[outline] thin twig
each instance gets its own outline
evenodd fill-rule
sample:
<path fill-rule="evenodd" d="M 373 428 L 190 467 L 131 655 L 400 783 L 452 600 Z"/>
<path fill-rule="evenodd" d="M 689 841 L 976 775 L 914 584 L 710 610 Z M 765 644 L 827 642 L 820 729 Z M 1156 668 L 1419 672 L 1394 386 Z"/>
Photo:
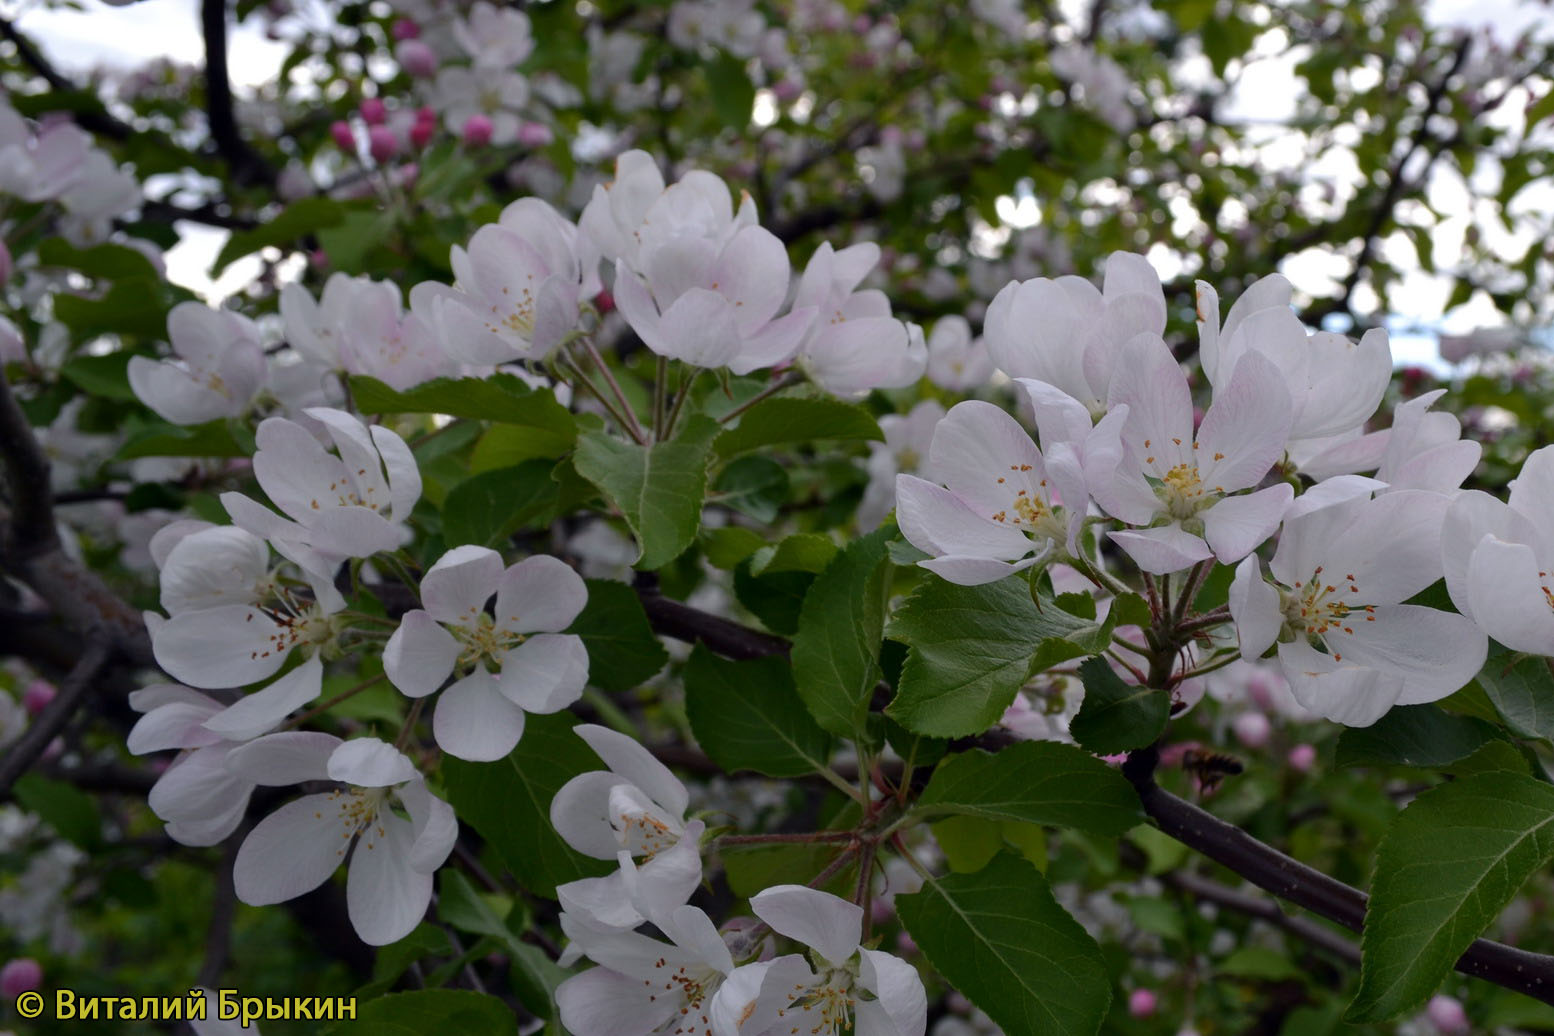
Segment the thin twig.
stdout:
<path fill-rule="evenodd" d="M 0 760 L 0 799 L 8 797 L 15 782 L 43 753 L 82 704 L 112 655 L 112 647 L 107 641 L 94 640 L 88 643 L 78 662 L 58 688 L 57 694 Z"/>

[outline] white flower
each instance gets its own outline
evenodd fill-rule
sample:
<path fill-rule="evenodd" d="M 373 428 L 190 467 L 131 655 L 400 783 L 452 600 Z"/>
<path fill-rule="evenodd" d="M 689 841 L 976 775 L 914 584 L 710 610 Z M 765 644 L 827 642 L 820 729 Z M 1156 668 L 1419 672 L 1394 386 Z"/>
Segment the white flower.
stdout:
<path fill-rule="evenodd" d="M 861 948 L 863 909 L 836 896 L 799 885 L 779 885 L 751 897 L 751 909 L 775 931 L 812 948 L 815 970 L 798 954 L 742 966 L 732 973 L 713 999 L 711 1013 L 715 1036 L 787 1036 L 795 1031 L 822 1036 L 856 1033 L 871 1036 L 922 1036 L 926 1027 L 926 992 L 915 968 L 888 953 Z"/>
<path fill-rule="evenodd" d="M 242 416 L 265 381 L 266 365 L 258 328 L 249 319 L 229 310 L 214 309 L 193 301 L 175 306 L 168 315 L 168 338 L 177 359 L 156 361 L 139 356 L 130 357 L 127 373 L 130 385 L 139 399 L 165 419 L 179 425 L 192 425 L 219 418 Z"/>
<path fill-rule="evenodd" d="M 523 62 L 535 48 L 529 18 L 522 11 L 493 5 L 485 0 L 476 0 L 466 18 L 454 20 L 452 27 L 453 36 L 474 61 L 477 67 L 510 68 Z"/>
<path fill-rule="evenodd" d="M 1144 257 L 1118 251 L 1107 259 L 1101 292 L 1083 278 L 1067 276 L 1052 280 L 1043 278 L 1006 284 L 989 305 L 984 327 L 986 345 L 998 367 L 1012 378 L 1030 378 L 1052 386 L 1083 404 L 1097 418 L 1106 412 L 1109 386 L 1120 349 L 1137 334 L 1161 335 L 1165 328 L 1166 314 L 1163 290 L 1157 274 Z"/>
<path fill-rule="evenodd" d="M 1073 44 L 1054 48 L 1049 57 L 1055 75 L 1079 88 L 1081 104 L 1092 111 L 1117 132 L 1124 133 L 1136 126 L 1136 117 L 1129 103 L 1131 82 L 1120 65 L 1086 45 Z"/>
<path fill-rule="evenodd" d="M 575 776 L 557 791 L 550 808 L 550 820 L 564 840 L 579 852 L 598 859 L 613 860 L 623 850 L 634 856 L 649 856 L 675 846 L 686 833 L 687 790 L 672 772 L 634 739 L 599 725 L 584 724 L 574 727 L 574 732 L 586 741 L 607 767 L 608 771 L 591 771 Z"/>
<path fill-rule="evenodd" d="M 795 313 L 804 308 L 816 313 L 815 321 L 797 349 L 796 362 L 817 384 L 837 395 L 857 395 L 877 387 L 892 388 L 911 384 L 921 377 L 929 357 L 920 327 L 894 319 L 888 299 L 879 289 L 857 290 L 859 284 L 878 263 L 881 250 L 872 242 L 860 243 L 836 252 L 828 242 L 820 244 L 804 270 L 794 300 Z"/>
<path fill-rule="evenodd" d="M 1508 503 L 1480 491 L 1465 491 L 1452 500 L 1443 523 L 1442 540 L 1444 572 L 1451 598 L 1459 610 L 1479 624 L 1489 636 L 1512 650 L 1554 656 L 1554 577 L 1549 576 L 1554 558 L 1554 447 L 1544 447 L 1529 455 L 1515 480 L 1511 482 Z"/>
<path fill-rule="evenodd" d="M 370 945 L 387 945 L 407 935 L 424 915 L 433 891 L 433 875 L 450 853 L 457 836 L 457 822 L 450 806 L 429 792 L 411 760 L 389 744 L 371 737 L 342 742 L 329 735 L 317 735 L 308 744 L 279 740 L 286 735 L 270 735 L 233 751 L 226 762 L 230 771 L 259 785 L 287 785 L 313 780 L 334 780 L 350 788 L 306 796 L 283 806 L 253 828 L 237 854 L 233 877 L 238 898 L 251 905 L 268 905 L 301 896 L 325 882 L 352 848 L 347 881 L 348 915 L 358 935 Z M 408 813 L 403 818 L 391 808 L 395 800 Z"/>
<path fill-rule="evenodd" d="M 1104 511 L 1136 528 L 1108 534 L 1146 573 L 1169 574 L 1215 556 L 1225 563 L 1236 563 L 1273 534 L 1294 494 L 1285 482 L 1245 495 L 1230 495 L 1256 486 L 1283 452 L 1290 424 L 1290 400 L 1277 369 L 1260 355 L 1247 356 L 1194 432 L 1192 396 L 1183 371 L 1161 339 L 1142 334 L 1129 342 L 1119 357 L 1109 394 L 1115 408 L 1087 440 L 1084 458 L 1085 476 L 1091 494 Z"/>
<path fill-rule="evenodd" d="M 704 44 L 720 48 L 737 57 L 748 58 L 754 54 L 766 25 L 764 17 L 753 9 L 755 0 L 676 0 L 670 10 L 667 31 L 670 42 L 682 49 L 695 49 Z"/>
<path fill-rule="evenodd" d="M 525 198 L 506 206 L 497 224 L 484 226 L 471 237 L 468 250 L 454 246 L 450 259 L 457 280 L 452 288 L 431 281 L 417 285 L 410 293 L 412 310 L 432 329 L 449 355 L 470 364 L 496 364 L 522 358 L 537 358 L 559 345 L 566 334 L 577 326 L 583 279 L 576 227 L 539 198 Z"/>
<path fill-rule="evenodd" d="M 358 306 L 373 306 L 375 295 L 391 296 L 397 301 L 397 288 L 389 282 L 374 282 L 365 276 L 355 277 L 337 271 L 328 278 L 318 300 L 300 283 L 288 283 L 281 291 L 279 307 L 284 323 L 287 342 L 292 348 L 311 361 L 333 369 L 341 366 L 340 339 L 351 323 Z"/>
<path fill-rule="evenodd" d="M 516 142 L 523 122 L 522 112 L 529 99 L 529 83 L 523 75 L 505 68 L 478 65 L 474 67 L 447 65 L 439 69 L 432 91 L 432 103 L 443 115 L 445 125 L 451 133 L 461 134 L 467 121 L 475 115 L 484 115 L 491 121 L 490 144 L 504 146 Z"/>
<path fill-rule="evenodd" d="M 310 571 L 329 572 L 342 560 L 396 549 L 408 534 L 403 524 L 420 496 L 422 485 L 416 461 L 402 438 L 384 426 L 367 426 L 348 412 L 322 407 L 306 408 L 303 413 L 323 424 L 339 453 L 331 455 L 313 434 L 301 425 L 283 418 L 268 418 L 258 426 L 253 468 L 261 487 L 286 518 L 235 492 L 222 493 L 221 501 L 237 525 L 272 542 L 278 550 Z"/>
<path fill-rule="evenodd" d="M 54 122 L 35 135 L 25 120 L 8 105 L 0 103 L 0 190 L 31 202 L 56 199 L 79 180 L 94 150 L 91 136 L 70 121 Z"/>
<path fill-rule="evenodd" d="M 866 467 L 870 478 L 857 511 L 857 521 L 860 529 L 867 530 L 878 527 L 895 505 L 895 484 L 897 474 L 916 474 L 925 469 L 935 427 L 945 415 L 944 407 L 935 400 L 925 400 L 918 403 L 905 415 L 892 414 L 880 418 L 879 425 L 885 437 L 884 443 L 870 443 L 871 452 Z"/>
<path fill-rule="evenodd" d="M 1445 389 L 1430 391 L 1396 406 L 1391 427 L 1362 435 L 1358 431 L 1330 439 L 1307 440 L 1291 453 L 1301 472 L 1319 480 L 1361 471 L 1371 471 L 1391 489 L 1426 489 L 1451 495 L 1474 470 L 1482 454 L 1482 444 L 1461 438 L 1461 424 L 1454 414 L 1430 411 L 1429 407 L 1445 393 Z"/>
<path fill-rule="evenodd" d="M 520 740 L 526 712 L 553 713 L 577 700 L 588 678 L 588 655 L 580 637 L 561 633 L 581 611 L 588 595 L 582 579 L 559 559 L 539 554 L 504 569 L 496 551 L 468 544 L 446 552 L 426 573 L 419 589 L 424 608 L 408 612 L 384 649 L 384 668 L 393 685 L 411 697 L 423 697 L 436 691 L 457 670 L 467 673 L 441 694 L 432 728 L 441 748 L 460 758 L 485 762 L 506 756 Z M 493 594 L 496 599 L 494 616 L 484 609 Z"/>
<path fill-rule="evenodd" d="M 986 384 L 994 371 L 995 365 L 984 339 L 972 337 L 970 326 L 964 317 L 952 315 L 940 319 L 934 326 L 927 339 L 927 376 L 933 384 L 946 390 L 960 392 L 976 389 Z"/>
<path fill-rule="evenodd" d="M 67 212 L 60 225 L 60 234 L 80 248 L 105 241 L 113 231 L 113 220 L 138 208 L 142 201 L 140 185 L 132 172 L 120 167 L 104 152 L 93 149 L 68 188 L 59 193 L 58 199 Z"/>
<path fill-rule="evenodd" d="M 623 861 L 619 869 L 608 876 L 582 879 L 557 886 L 556 893 L 562 908 L 591 926 L 630 929 L 656 917 L 666 916 L 687 901 L 702 881 L 700 842 L 705 827 L 701 821 L 693 821 L 686 825 L 680 840 L 669 848 L 648 854 L 639 868 L 632 862 L 630 852 L 621 849 L 616 858 Z"/>
<path fill-rule="evenodd" d="M 1356 496 L 1346 489 L 1336 504 L 1301 507 L 1315 490 L 1298 500 L 1285 522 L 1270 569 L 1277 584 L 1265 582 L 1255 554 L 1240 563 L 1230 589 L 1229 602 L 1244 659 L 1256 659 L 1277 641 L 1279 661 L 1296 699 L 1307 709 L 1347 726 L 1370 726 L 1395 704 L 1419 704 L 1439 700 L 1464 686 L 1480 669 L 1488 652 L 1485 635 L 1465 616 L 1403 603 L 1442 576 L 1442 523 L 1449 500 L 1441 494 L 1415 490 Z"/>
<path fill-rule="evenodd" d="M 1059 543 L 1075 554 L 1088 500 L 1078 454 L 1069 442 L 1050 443 L 1044 454 L 1016 420 L 992 404 L 976 400 L 959 403 L 937 424 L 930 449 L 929 472 L 938 483 L 906 474 L 896 477 L 897 519 L 906 540 L 935 557 L 918 563 L 948 580 L 965 586 L 992 582 L 1046 560 Z"/>

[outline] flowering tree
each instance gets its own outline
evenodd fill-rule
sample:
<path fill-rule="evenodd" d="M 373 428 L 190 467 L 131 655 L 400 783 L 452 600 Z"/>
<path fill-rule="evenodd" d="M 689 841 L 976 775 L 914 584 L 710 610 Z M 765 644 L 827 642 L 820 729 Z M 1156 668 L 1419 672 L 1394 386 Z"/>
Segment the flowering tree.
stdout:
<path fill-rule="evenodd" d="M 1388 317 L 1423 284 L 1441 307 L 1499 308 L 1505 328 L 1440 340 L 1448 357 L 1517 350 L 1549 317 L 1550 46 L 1533 31 L 1508 44 L 1427 24 L 1417 3 L 1094 2 L 1076 15 L 1020 3 L 624 2 L 203 3 L 204 62 L 72 80 L 6 20 L 0 136 L 6 318 L 0 320 L 0 650 L 0 953 L 6 1002 L 33 989 L 132 999 L 119 1018 L 167 1020 L 138 999 L 220 988 L 266 999 L 265 1029 L 307 1032 L 287 998 L 350 996 L 362 1031 L 691 1036 L 1304 1032 L 1554 1029 L 1554 943 L 1547 922 L 1554 840 L 1554 459 L 1544 367 L 1482 359 L 1450 383 L 1394 366 Z M 276 80 L 247 92 L 228 81 L 231 25 L 263 29 L 291 49 Z M 211 272 L 246 272 L 220 306 L 166 275 L 214 227 L 225 233 Z M 1246 119 L 1270 64 L 1287 69 L 1279 117 Z M 37 1026 L 70 1024 L 53 998 Z"/>

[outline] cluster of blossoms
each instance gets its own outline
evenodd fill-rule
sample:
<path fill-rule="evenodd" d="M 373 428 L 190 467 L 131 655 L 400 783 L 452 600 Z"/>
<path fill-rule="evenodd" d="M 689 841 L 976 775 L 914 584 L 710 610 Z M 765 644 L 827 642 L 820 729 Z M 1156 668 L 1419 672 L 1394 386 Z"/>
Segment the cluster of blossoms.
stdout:
<path fill-rule="evenodd" d="M 106 152 L 96 147 L 91 135 L 67 119 L 50 120 L 35 129 L 7 103 L 0 101 L 0 191 L 30 203 L 55 203 L 63 209 L 58 231 L 70 242 L 83 246 L 108 239 L 114 219 L 141 207 L 140 184 L 130 170 L 120 168 Z"/>
<path fill-rule="evenodd" d="M 577 775 L 559 790 L 551 804 L 551 820 L 568 844 L 585 855 L 618 862 L 619 870 L 606 877 L 581 880 L 557 887 L 563 929 L 570 941 L 562 963 L 585 957 L 598 965 L 564 981 L 556 991 L 563 1024 L 580 1036 L 779 1036 L 796 1030 L 826 1036 L 852 1032 L 889 1036 L 922 1036 L 926 1026 L 926 993 L 915 968 L 891 954 L 862 947 L 864 908 L 833 895 L 800 885 L 776 885 L 750 897 L 750 906 L 763 927 L 810 950 L 778 956 L 747 918 L 729 922 L 720 932 L 706 912 L 686 902 L 702 881 L 701 841 L 704 822 L 686 818 L 688 791 L 663 764 L 630 738 L 596 725 L 575 727 L 609 769 Z M 664 938 L 654 938 L 637 930 L 649 922 Z"/>
<path fill-rule="evenodd" d="M 1118 253 L 1107 264 L 1103 289 L 1073 277 L 1012 282 L 992 301 L 986 323 L 987 349 L 1024 395 L 1037 437 L 997 406 L 975 400 L 955 405 L 912 450 L 919 474 L 898 474 L 895 506 L 904 536 L 932 557 L 919 563 L 950 581 L 974 586 L 1059 560 L 1091 570 L 1086 527 L 1105 523 L 1107 539 L 1147 575 L 1167 576 L 1217 562 L 1238 567 L 1229 600 L 1241 657 L 1253 661 L 1277 645 L 1277 658 L 1298 704 L 1335 722 L 1368 726 L 1394 705 L 1436 701 L 1467 684 L 1485 661 L 1488 633 L 1531 644 L 1518 629 L 1554 616 L 1533 547 L 1502 551 L 1496 536 L 1535 545 L 1539 533 L 1510 528 L 1522 490 L 1506 506 L 1458 489 L 1478 461 L 1479 444 L 1462 440 L 1456 419 L 1428 411 L 1438 392 L 1400 406 L 1390 430 L 1363 434 L 1380 403 L 1392 370 L 1385 331 L 1369 331 L 1358 344 L 1332 332 L 1307 333 L 1289 307 L 1290 285 L 1277 274 L 1252 284 L 1221 323 L 1217 294 L 1199 283 L 1199 354 L 1213 395 L 1206 412 L 1196 416 L 1186 375 L 1162 338 L 1166 313 L 1160 283 L 1143 258 Z M 1445 574 L 1462 615 L 1405 603 Z M 1277 535 L 1268 582 L 1255 552 Z M 1537 454 L 1518 485 L 1541 476 Z M 1506 589 L 1525 583 L 1529 591 L 1510 601 Z"/>

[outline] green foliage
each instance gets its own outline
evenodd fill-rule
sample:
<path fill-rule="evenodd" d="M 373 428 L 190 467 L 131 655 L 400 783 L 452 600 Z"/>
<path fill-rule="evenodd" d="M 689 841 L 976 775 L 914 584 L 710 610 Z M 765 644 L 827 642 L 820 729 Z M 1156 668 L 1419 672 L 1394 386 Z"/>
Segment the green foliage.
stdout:
<path fill-rule="evenodd" d="M 1044 877 L 1029 862 L 1004 852 L 976 874 L 957 874 L 926 881 L 920 892 L 896 897 L 897 908 L 908 930 L 934 967 L 1011 1036 L 1092 1036 L 1099 1031 L 1111 1001 L 1111 984 L 1100 949 L 1081 926 L 1056 903 Z"/>
<path fill-rule="evenodd" d="M 811 443 L 820 440 L 883 440 L 883 434 L 874 418 L 863 408 L 836 400 L 783 397 L 773 397 L 757 403 L 739 417 L 737 425 L 719 435 L 714 444 L 715 454 L 725 460 L 762 447 Z"/>
<path fill-rule="evenodd" d="M 847 736 L 860 730 L 875 688 L 882 675 L 879 659 L 892 566 L 885 557 L 885 542 L 895 531 L 886 527 L 843 548 L 810 586 L 801 608 L 792 651 L 794 681 L 801 698 L 820 726 L 832 733 Z"/>
<path fill-rule="evenodd" d="M 481 472 L 451 487 L 443 504 L 443 540 L 448 547 L 469 544 L 499 548 L 516 531 L 532 521 L 555 503 L 558 487 L 551 476 L 554 465 L 548 461 L 536 460 L 510 467 Z"/>
<path fill-rule="evenodd" d="M 1081 745 L 1098 754 L 1113 754 L 1144 747 L 1154 741 L 1163 729 L 1169 716 L 1170 696 L 1161 690 L 1126 684 L 1103 658 L 1094 657 L 1081 664 L 1080 675 L 1085 687 L 1085 695 L 1081 709 L 1070 724 L 1070 731 Z"/>
<path fill-rule="evenodd" d="M 212 275 L 219 276 L 232 261 L 266 247 L 294 248 L 304 236 L 316 233 L 323 228 L 338 225 L 344 217 L 346 210 L 342 204 L 329 198 L 315 197 L 301 199 L 288 205 L 276 216 L 249 230 L 236 231 L 228 239 L 213 264 Z"/>
<path fill-rule="evenodd" d="M 667 652 L 652 630 L 639 597 L 629 586 L 611 580 L 587 579 L 588 602 L 567 631 L 581 637 L 589 652 L 589 682 L 605 691 L 624 691 L 647 681 L 659 672 L 667 661 Z"/>
<path fill-rule="evenodd" d="M 1086 752 L 1063 743 L 1039 741 L 1016 743 L 995 754 L 977 750 L 950 756 L 939 764 L 917 804 L 918 811 L 925 814 L 947 812 L 1055 826 L 1073 826 L 1102 835 L 1119 835 L 1144 819 L 1135 791 L 1119 772 Z"/>
<path fill-rule="evenodd" d="M 1460 955 L 1495 918 L 1529 877 L 1554 859 L 1554 787 L 1525 776 L 1500 772 L 1464 777 L 1421 794 L 1393 822 L 1378 849 L 1363 937 L 1361 983 L 1346 1018 L 1355 1022 L 1389 1020 L 1419 1006 L 1435 991 Z"/>
<path fill-rule="evenodd" d="M 1471 755 L 1489 743 L 1504 736 L 1499 729 L 1479 719 L 1446 712 L 1436 705 L 1396 706 L 1369 728 L 1345 728 L 1340 735 L 1335 759 L 1340 766 L 1399 765 L 1428 768 L 1454 763 Z"/>
<path fill-rule="evenodd" d="M 1520 735 L 1554 742 L 1554 674 L 1550 671 L 1548 659 L 1515 655 L 1502 649 L 1491 654 L 1479 674 L 1477 681 L 1508 726 Z"/>
<path fill-rule="evenodd" d="M 657 569 L 675 558 L 696 540 L 706 486 L 709 431 L 694 424 L 678 439 L 644 446 L 624 441 L 598 430 L 581 433 L 574 462 L 578 472 L 596 486 L 621 513 L 638 541 L 640 552 L 634 566 L 644 570 Z"/>
<path fill-rule="evenodd" d="M 698 743 L 719 766 L 730 772 L 750 770 L 774 777 L 794 777 L 824 769 L 830 756 L 831 738 L 810 716 L 794 688 L 791 668 L 785 659 L 775 656 L 743 661 L 728 661 L 697 645 L 685 667 L 686 711 Z"/>
<path fill-rule="evenodd" d="M 328 1030 L 331 1036 L 347 1036 L 377 1034 L 384 1036 L 439 1036 L 451 1032 L 476 1036 L 510 1036 L 517 1023 L 511 1010 L 498 997 L 462 990 L 428 989 L 387 995 L 358 1005 L 355 1019 L 334 1026 Z"/>

